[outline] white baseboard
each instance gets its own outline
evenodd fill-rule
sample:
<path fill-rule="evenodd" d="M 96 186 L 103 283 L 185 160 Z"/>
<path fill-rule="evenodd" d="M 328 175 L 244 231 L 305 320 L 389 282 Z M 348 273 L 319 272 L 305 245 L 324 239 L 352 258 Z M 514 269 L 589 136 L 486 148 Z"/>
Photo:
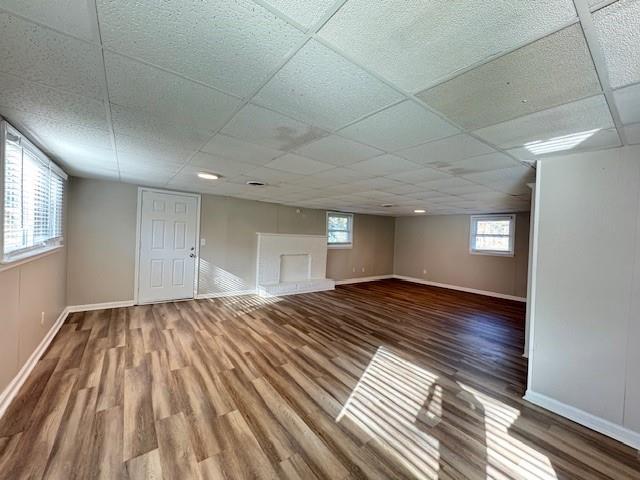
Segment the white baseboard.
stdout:
<path fill-rule="evenodd" d="M 529 402 L 557 414 L 567 418 L 575 422 L 619 441 L 636 449 L 640 449 L 640 433 L 628 429 L 622 426 L 593 415 L 577 408 L 566 404 L 542 394 L 527 390 L 524 399 Z"/>
<path fill-rule="evenodd" d="M 437 287 L 460 291 L 498 298 L 522 302 L 526 302 L 526 298 L 494 292 L 452 285 L 435 282 L 407 276 L 397 275 L 393 274 L 393 279 L 394 278 L 420 284 Z"/>
<path fill-rule="evenodd" d="M 336 280 L 335 283 L 337 285 L 342 285 L 359 283 L 375 281 L 393 278 L 393 275 L 389 274 L 390 275 L 384 275 L 364 277 L 359 277 L 347 279 L 340 280 Z"/>
<path fill-rule="evenodd" d="M 61 313 L 40 343 L 22 367 L 19 372 L 5 389 L 0 394 L 0 418 L 2 417 L 39 360 L 46 350 L 66 319 L 70 311 L 67 306 Z"/>
<path fill-rule="evenodd" d="M 206 299 L 226 297 L 233 296 L 252 295 L 256 294 L 256 289 L 249 289 L 247 290 L 234 290 L 219 292 L 200 294 L 196 295 L 195 299 Z"/>
<path fill-rule="evenodd" d="M 109 309 L 116 308 L 129 307 L 135 305 L 134 300 L 130 300 L 126 301 L 121 301 L 100 303 L 94 304 L 76 305 L 67 307 L 67 311 L 70 313 L 75 312 L 79 312 L 97 310 Z"/>

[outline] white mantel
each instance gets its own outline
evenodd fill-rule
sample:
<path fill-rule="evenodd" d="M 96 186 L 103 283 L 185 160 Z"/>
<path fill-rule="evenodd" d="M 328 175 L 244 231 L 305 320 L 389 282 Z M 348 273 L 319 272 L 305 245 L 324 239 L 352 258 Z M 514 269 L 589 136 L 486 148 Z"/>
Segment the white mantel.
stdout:
<path fill-rule="evenodd" d="M 258 237 L 257 267 L 256 274 L 256 290 L 260 296 L 285 295 L 335 289 L 334 281 L 326 278 L 327 237 L 323 235 L 257 233 Z"/>

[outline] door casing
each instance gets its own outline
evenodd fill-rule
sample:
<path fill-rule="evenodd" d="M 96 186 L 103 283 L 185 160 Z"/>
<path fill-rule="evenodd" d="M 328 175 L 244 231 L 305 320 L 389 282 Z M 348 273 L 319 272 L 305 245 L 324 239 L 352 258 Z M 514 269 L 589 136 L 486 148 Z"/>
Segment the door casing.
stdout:
<path fill-rule="evenodd" d="M 139 305 L 139 284 L 140 262 L 141 236 L 142 212 L 142 199 L 144 191 L 193 197 L 196 199 L 196 232 L 195 253 L 196 255 L 194 273 L 194 286 L 192 299 L 196 299 L 198 292 L 200 256 L 200 228 L 201 206 L 201 195 L 187 192 L 176 191 L 145 187 L 138 187 L 136 227 L 135 261 L 134 286 L 134 304 Z M 173 300 L 167 300 L 163 302 L 169 302 Z M 157 303 L 163 303 L 162 301 Z"/>

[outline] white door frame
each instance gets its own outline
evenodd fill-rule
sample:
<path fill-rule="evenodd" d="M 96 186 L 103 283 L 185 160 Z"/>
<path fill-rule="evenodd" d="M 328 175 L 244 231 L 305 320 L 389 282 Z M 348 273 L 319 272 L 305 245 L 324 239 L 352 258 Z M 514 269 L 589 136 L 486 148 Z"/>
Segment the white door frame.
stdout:
<path fill-rule="evenodd" d="M 200 227 L 201 205 L 201 195 L 193 193 L 160 189 L 145 187 L 138 187 L 136 227 L 135 262 L 134 297 L 134 304 L 139 305 L 139 278 L 140 260 L 141 238 L 142 206 L 142 196 L 144 191 L 185 196 L 191 197 L 195 198 L 197 203 L 196 212 L 197 217 L 196 224 L 196 234 L 195 251 L 196 257 L 194 273 L 194 280 L 193 299 L 197 297 L 199 282 L 200 246 Z"/>

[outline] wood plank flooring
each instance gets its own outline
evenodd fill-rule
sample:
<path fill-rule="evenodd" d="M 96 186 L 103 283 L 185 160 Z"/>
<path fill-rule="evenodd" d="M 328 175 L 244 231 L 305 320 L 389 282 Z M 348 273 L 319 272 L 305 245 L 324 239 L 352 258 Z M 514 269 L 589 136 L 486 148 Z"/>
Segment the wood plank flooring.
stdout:
<path fill-rule="evenodd" d="M 527 365 L 522 357 L 524 304 L 390 280 L 340 287 L 334 291 L 270 299 L 249 296 L 163 304 L 71 314 L 0 422 L 0 478 L 5 479 L 306 479 L 411 478 L 432 479 L 627 479 L 640 478 L 640 458 L 635 450 L 522 401 Z"/>

